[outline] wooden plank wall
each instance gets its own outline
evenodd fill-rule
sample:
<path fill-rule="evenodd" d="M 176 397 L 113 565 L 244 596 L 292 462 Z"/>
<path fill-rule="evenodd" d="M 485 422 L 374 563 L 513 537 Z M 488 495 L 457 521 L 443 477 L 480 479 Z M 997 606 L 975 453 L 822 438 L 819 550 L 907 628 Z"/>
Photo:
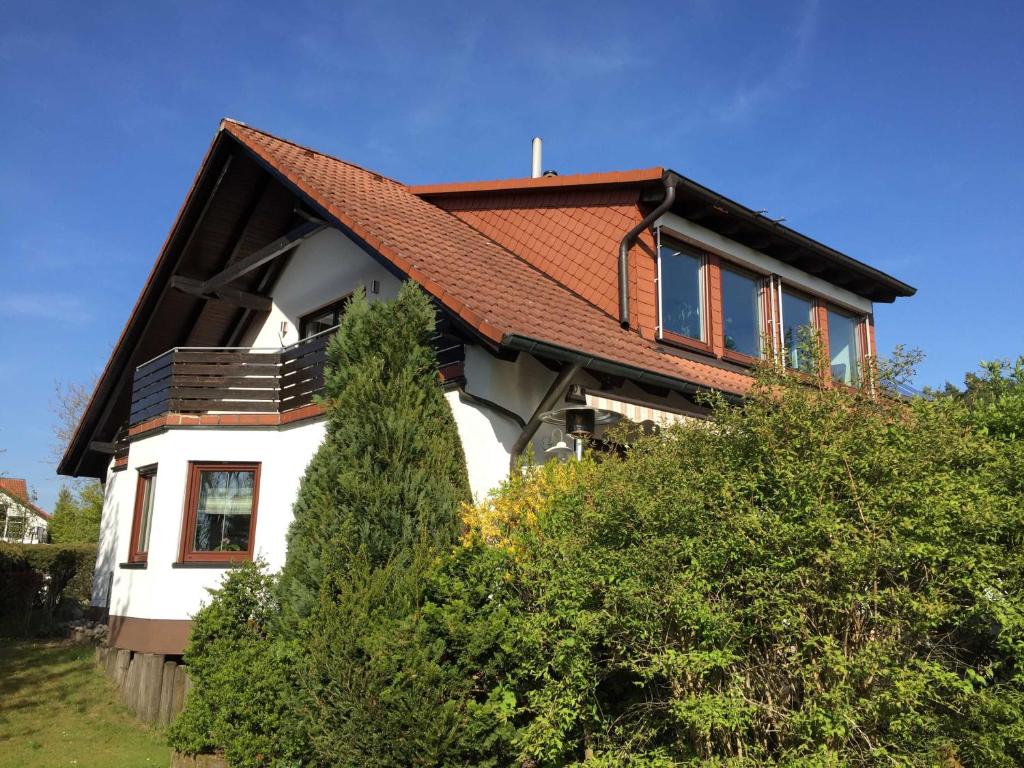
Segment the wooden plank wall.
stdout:
<path fill-rule="evenodd" d="M 160 654 L 135 653 L 129 650 L 101 646 L 96 648 L 95 657 L 96 665 L 115 686 L 119 700 L 141 720 L 163 727 L 169 726 L 183 708 L 190 684 L 185 666 Z"/>

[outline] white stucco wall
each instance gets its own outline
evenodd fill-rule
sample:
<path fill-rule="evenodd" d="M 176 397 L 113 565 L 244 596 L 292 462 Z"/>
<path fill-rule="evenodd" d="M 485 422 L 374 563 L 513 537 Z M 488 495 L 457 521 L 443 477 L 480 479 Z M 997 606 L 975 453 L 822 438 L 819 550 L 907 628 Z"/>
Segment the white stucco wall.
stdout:
<path fill-rule="evenodd" d="M 353 242 L 336 230 L 328 229 L 308 239 L 295 250 L 286 269 L 273 289 L 273 306 L 264 324 L 243 345 L 258 348 L 274 348 L 289 345 L 299 341 L 299 321 L 302 316 L 335 301 L 359 287 L 364 287 L 370 301 L 391 299 L 396 295 L 401 282 Z M 379 281 L 380 290 L 378 294 L 372 294 L 373 280 Z M 281 322 L 287 323 L 286 334 L 280 335 Z"/>
<path fill-rule="evenodd" d="M 323 421 L 279 429 L 174 429 L 131 443 L 128 469 L 111 474 L 103 517 L 111 522 L 105 526 L 103 548 L 112 551 L 117 564 L 127 562 L 138 468 L 157 464 L 156 484 L 147 567 L 138 569 L 113 567 L 113 594 L 109 606 L 111 614 L 141 618 L 188 619 L 207 597 L 206 589 L 217 586 L 224 568 L 175 568 L 181 540 L 188 466 L 190 461 L 260 462 L 261 470 L 254 544 L 256 556 L 264 558 L 274 570 L 283 565 L 286 547 L 285 539 L 300 478 L 324 436 Z"/>
<path fill-rule="evenodd" d="M 452 390 L 446 396 L 457 424 L 465 453 L 470 484 L 475 498 L 481 500 L 504 480 L 508 473 L 512 448 L 522 428 L 509 417 L 486 407 L 479 407 L 460 398 L 459 392 Z M 499 404 L 514 412 L 527 421 L 555 377 L 554 373 L 527 355 L 522 355 L 514 362 L 498 360 L 479 347 L 467 346 L 466 351 L 466 392 Z M 535 454 L 540 456 L 546 431 L 541 429 L 535 437 Z"/>

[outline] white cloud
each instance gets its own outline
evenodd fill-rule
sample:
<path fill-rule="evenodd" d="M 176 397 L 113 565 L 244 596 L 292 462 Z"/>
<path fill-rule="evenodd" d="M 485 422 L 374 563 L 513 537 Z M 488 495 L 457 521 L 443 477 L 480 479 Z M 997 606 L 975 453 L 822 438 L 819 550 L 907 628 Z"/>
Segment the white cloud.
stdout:
<path fill-rule="evenodd" d="M 91 321 L 93 316 L 85 302 L 77 296 L 59 292 L 20 292 L 17 293 L 0 294 L 0 316 L 34 320 L 51 320 L 60 324 L 75 323 L 85 323 Z"/>
<path fill-rule="evenodd" d="M 768 69 L 765 73 L 744 82 L 735 89 L 730 99 L 716 109 L 715 114 L 719 121 L 727 123 L 739 122 L 748 119 L 762 105 L 779 99 L 798 88 L 806 59 L 817 29 L 819 0 L 808 0 L 801 11 L 794 30 L 792 43 L 775 66 Z"/>

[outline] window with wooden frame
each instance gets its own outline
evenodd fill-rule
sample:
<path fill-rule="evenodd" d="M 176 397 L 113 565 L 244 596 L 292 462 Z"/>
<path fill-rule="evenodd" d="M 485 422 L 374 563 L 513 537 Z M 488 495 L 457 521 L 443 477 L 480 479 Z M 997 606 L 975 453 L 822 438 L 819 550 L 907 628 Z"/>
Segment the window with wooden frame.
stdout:
<path fill-rule="evenodd" d="M 673 242 L 667 241 L 661 244 L 658 250 L 659 321 L 659 338 L 708 352 L 712 350 L 709 337 L 710 323 L 708 313 L 707 288 L 707 258 L 705 254 Z"/>
<path fill-rule="evenodd" d="M 767 338 L 766 331 L 766 296 L 767 286 L 765 277 L 722 261 L 720 265 L 721 315 L 723 357 L 737 362 L 748 363 L 764 357 Z"/>
<path fill-rule="evenodd" d="M 300 339 L 309 338 L 339 325 L 341 317 L 347 304 L 351 298 L 351 293 L 335 301 L 301 317 L 299 323 Z"/>
<path fill-rule="evenodd" d="M 811 346 L 816 326 L 816 303 L 813 298 L 793 291 L 786 287 L 782 287 L 779 302 L 781 317 L 779 321 L 781 329 L 782 354 L 786 367 L 806 373 L 813 373 L 816 367 Z"/>
<path fill-rule="evenodd" d="M 827 306 L 826 313 L 828 354 L 830 363 L 830 374 L 835 381 L 855 386 L 861 382 L 861 362 L 863 354 L 860 343 L 861 333 L 864 321 L 863 317 L 857 316 L 832 306 Z"/>
<path fill-rule="evenodd" d="M 184 527 L 180 557 L 182 562 L 219 562 L 251 559 L 253 555 L 260 472 L 260 463 L 190 462 L 185 506 Z"/>
<path fill-rule="evenodd" d="M 155 495 L 157 472 L 157 465 L 151 465 L 146 467 L 139 468 L 138 473 L 132 525 L 129 544 L 128 561 L 134 563 L 146 563 L 148 559 L 148 553 Z"/>

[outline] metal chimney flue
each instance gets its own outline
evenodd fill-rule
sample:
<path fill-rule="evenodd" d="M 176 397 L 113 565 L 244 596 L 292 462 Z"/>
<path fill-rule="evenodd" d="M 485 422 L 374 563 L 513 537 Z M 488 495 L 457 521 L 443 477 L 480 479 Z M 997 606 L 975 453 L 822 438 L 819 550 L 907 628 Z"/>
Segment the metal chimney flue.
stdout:
<path fill-rule="evenodd" d="M 543 175 L 542 164 L 542 141 L 540 137 L 534 137 L 532 141 L 532 178 L 539 178 Z"/>

